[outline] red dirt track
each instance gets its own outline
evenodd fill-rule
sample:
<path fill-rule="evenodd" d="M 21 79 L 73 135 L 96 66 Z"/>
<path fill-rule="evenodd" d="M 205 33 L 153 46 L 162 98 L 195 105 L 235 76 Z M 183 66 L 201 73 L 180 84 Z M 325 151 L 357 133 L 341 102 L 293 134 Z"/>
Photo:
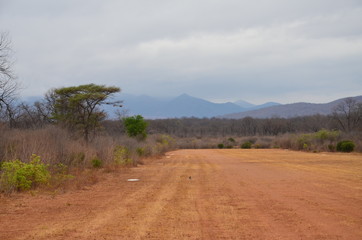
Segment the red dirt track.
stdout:
<path fill-rule="evenodd" d="M 145 165 L 116 174 L 101 173 L 104 179 L 92 187 L 57 195 L 45 194 L 16 194 L 8 198 L 0 197 L 0 239 L 168 239 L 351 239 L 362 240 L 362 154 L 306 153 L 282 150 L 251 150 L 230 149 L 226 150 L 180 150 L 169 153 L 162 158 L 146 162 Z M 139 178 L 140 182 L 126 182 L 130 178 Z"/>

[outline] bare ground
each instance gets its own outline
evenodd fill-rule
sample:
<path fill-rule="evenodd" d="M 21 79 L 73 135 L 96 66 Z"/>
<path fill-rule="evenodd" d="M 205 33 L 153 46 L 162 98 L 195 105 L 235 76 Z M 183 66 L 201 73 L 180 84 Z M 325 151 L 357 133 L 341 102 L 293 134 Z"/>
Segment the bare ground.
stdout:
<path fill-rule="evenodd" d="M 53 195 L 49 194 L 16 194 L 9 198 L 0 197 L 0 239 L 184 239 L 362 239 L 362 154 L 352 154 L 306 153 L 280 150 L 181 150 L 168 153 L 165 157 L 149 162 L 145 165 L 117 174 L 102 174 L 103 180 L 93 186 L 82 190 Z M 126 182 L 130 178 L 139 178 L 140 182 Z"/>

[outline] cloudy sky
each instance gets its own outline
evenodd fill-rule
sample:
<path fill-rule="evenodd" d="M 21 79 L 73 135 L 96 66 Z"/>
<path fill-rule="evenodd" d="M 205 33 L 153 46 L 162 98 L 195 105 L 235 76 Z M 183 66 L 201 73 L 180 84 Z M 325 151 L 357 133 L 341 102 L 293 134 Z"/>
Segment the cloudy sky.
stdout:
<path fill-rule="evenodd" d="M 12 41 L 14 70 L 23 88 L 21 95 L 26 96 L 42 95 L 50 88 L 92 83 L 118 86 L 122 88 L 122 93 L 165 97 L 176 96 L 183 93 L 218 102 L 231 101 L 242 99 L 254 103 L 270 101 L 289 103 L 302 101 L 315 102 L 328 102 L 342 97 L 362 95 L 362 0 L 356 0 L 168 0 L 0 0 L 0 31 L 9 33 Z"/>

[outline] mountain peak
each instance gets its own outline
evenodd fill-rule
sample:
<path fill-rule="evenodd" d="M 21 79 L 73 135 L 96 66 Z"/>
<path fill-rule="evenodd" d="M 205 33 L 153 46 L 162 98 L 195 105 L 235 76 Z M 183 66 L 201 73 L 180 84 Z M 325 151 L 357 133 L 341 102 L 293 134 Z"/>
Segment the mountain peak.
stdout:
<path fill-rule="evenodd" d="M 196 98 L 194 97 L 193 97 L 185 93 L 182 94 L 175 98 Z"/>

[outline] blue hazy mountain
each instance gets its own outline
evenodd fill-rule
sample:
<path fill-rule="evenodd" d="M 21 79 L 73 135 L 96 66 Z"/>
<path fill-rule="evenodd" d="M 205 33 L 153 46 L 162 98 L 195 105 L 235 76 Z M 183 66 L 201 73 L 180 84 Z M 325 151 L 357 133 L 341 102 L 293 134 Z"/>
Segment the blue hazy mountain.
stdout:
<path fill-rule="evenodd" d="M 318 114 L 325 115 L 331 114 L 334 107 L 345 99 L 339 99 L 329 103 L 320 104 L 310 103 L 304 103 L 282 104 L 271 102 L 259 105 L 255 105 L 241 100 L 233 103 L 229 102 L 225 103 L 215 103 L 185 94 L 172 98 L 160 98 L 144 95 L 138 96 L 127 94 L 119 94 L 114 100 L 119 100 L 123 101 L 123 107 L 118 109 L 122 111 L 126 111 L 126 115 L 135 115 L 139 114 L 148 119 L 173 118 L 191 117 L 202 118 L 211 118 L 213 117 L 237 119 L 246 117 L 261 118 L 281 117 L 286 118 Z M 109 118 L 114 119 L 116 116 L 115 112 L 116 108 L 106 104 L 103 108 L 108 114 Z M 42 100 L 42 97 L 28 97 L 21 100 L 31 105 L 36 101 Z M 362 102 L 362 96 L 354 97 L 358 102 Z"/>
<path fill-rule="evenodd" d="M 246 117 L 259 118 L 270 118 L 274 117 L 289 118 L 301 116 L 307 116 L 319 114 L 322 115 L 328 115 L 332 113 L 334 108 L 347 98 L 343 98 L 327 103 L 322 103 L 318 104 L 314 103 L 308 103 L 302 102 L 290 104 L 282 104 L 274 105 L 260 109 L 256 109 L 248 111 L 244 111 L 237 113 L 229 114 L 221 116 L 221 118 L 238 119 Z M 362 96 L 355 97 L 351 97 L 358 102 L 362 102 Z"/>
<path fill-rule="evenodd" d="M 147 118 L 170 118 L 193 117 L 202 118 L 206 117 L 208 118 L 247 110 L 247 109 L 230 102 L 226 103 L 214 103 L 203 99 L 190 96 L 186 94 L 183 94 L 175 98 L 167 99 L 162 99 L 143 95 L 143 96 L 124 95 L 123 102 L 124 108 L 127 109 L 129 115 L 135 115 L 139 114 Z"/>

